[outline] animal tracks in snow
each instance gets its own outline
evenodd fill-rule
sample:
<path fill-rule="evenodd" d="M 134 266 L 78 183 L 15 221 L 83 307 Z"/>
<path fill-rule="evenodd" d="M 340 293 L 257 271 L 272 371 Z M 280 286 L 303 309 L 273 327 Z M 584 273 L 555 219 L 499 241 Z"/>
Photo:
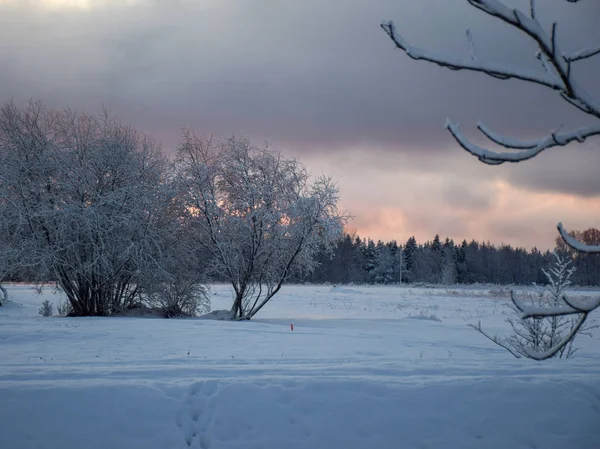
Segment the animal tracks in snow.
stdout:
<path fill-rule="evenodd" d="M 216 396 L 218 392 L 218 381 L 210 380 L 196 383 L 192 385 L 183 402 L 183 407 L 177 415 L 176 422 L 184 437 L 187 447 L 192 447 L 202 449 L 210 449 L 211 445 L 211 429 L 214 423 L 214 414 L 216 403 Z"/>
<path fill-rule="evenodd" d="M 203 449 L 227 449 L 231 448 L 264 449 L 272 447 L 278 440 L 282 445 L 285 441 L 304 447 L 311 438 L 310 430 L 318 416 L 313 396 L 302 397 L 297 384 L 254 382 L 231 382 L 216 380 L 208 380 L 193 384 L 187 389 L 176 417 L 176 424 L 183 439 L 182 449 L 188 448 Z M 265 443 L 265 435 L 270 435 L 268 444 Z"/>

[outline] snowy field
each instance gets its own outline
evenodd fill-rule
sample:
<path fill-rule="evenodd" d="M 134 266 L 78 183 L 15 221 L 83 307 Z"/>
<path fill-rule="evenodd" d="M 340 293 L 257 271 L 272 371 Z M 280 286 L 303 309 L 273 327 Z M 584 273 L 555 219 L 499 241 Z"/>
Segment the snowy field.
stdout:
<path fill-rule="evenodd" d="M 515 359 L 466 325 L 481 320 L 487 331 L 508 334 L 502 290 L 449 288 L 288 286 L 250 322 L 129 318 L 41 318 L 37 310 L 44 299 L 59 300 L 49 289 L 40 296 L 25 286 L 7 286 L 13 302 L 0 309 L 0 448 L 5 449 L 231 449 L 320 449 L 485 448 L 512 449 L 600 449 L 600 332 L 575 342 L 581 349 L 573 359 L 542 362 Z M 213 309 L 230 307 L 231 295 L 224 285 L 212 288 Z"/>

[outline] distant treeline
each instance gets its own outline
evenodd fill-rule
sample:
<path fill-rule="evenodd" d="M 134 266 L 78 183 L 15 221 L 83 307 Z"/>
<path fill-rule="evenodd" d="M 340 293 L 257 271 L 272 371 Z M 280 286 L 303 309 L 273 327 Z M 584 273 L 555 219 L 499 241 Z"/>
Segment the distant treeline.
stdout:
<path fill-rule="evenodd" d="M 437 234 L 433 240 L 420 244 L 411 236 L 404 245 L 400 245 L 394 240 L 387 242 L 363 239 L 356 235 L 347 233 L 338 243 L 332 254 L 319 254 L 318 259 L 319 264 L 313 272 L 306 274 L 295 274 L 291 282 L 346 284 L 390 284 L 397 283 L 464 284 L 482 283 L 527 285 L 534 283 L 542 285 L 548 283 L 543 271 L 556 262 L 551 251 L 541 251 L 535 247 L 530 250 L 504 245 L 497 247 L 490 243 L 464 240 L 459 244 L 447 237 L 443 242 Z M 571 279 L 574 286 L 600 286 L 600 254 L 577 254 L 569 248 L 558 237 L 554 251 L 569 257 L 576 270 Z M 582 232 L 576 231 L 572 233 L 576 238 L 590 245 L 600 245 L 600 231 L 595 228 Z M 27 281 L 40 278 L 26 268 L 19 269 L 7 281 Z M 224 281 L 213 275 L 213 281 Z"/>
<path fill-rule="evenodd" d="M 530 251 L 508 245 L 495 246 L 489 243 L 464 240 L 457 245 L 450 237 L 442 241 L 438 234 L 430 241 L 420 244 L 411 236 L 403 246 L 394 241 L 385 242 L 362 239 L 356 235 L 347 234 L 338 243 L 333 255 L 322 254 L 319 258 L 320 265 L 311 273 L 302 278 L 296 277 L 295 282 L 326 283 L 389 284 L 403 282 L 409 283 L 420 282 L 436 284 L 463 284 L 482 283 L 527 285 L 532 283 L 547 284 L 547 279 L 543 271 L 555 262 L 550 251 L 541 251 L 534 247 Z M 571 278 L 573 285 L 588 286 L 600 286 L 600 255 L 576 254 L 557 238 L 555 251 L 570 257 L 576 270 Z M 581 232 L 576 231 L 572 233 L 576 238 L 590 245 L 600 245 L 600 232 L 596 228 Z"/>

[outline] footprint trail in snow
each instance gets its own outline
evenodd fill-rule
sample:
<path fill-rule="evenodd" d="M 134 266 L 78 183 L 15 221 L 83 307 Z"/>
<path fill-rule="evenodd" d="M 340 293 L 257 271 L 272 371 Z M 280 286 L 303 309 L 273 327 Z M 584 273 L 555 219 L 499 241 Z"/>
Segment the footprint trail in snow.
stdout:
<path fill-rule="evenodd" d="M 218 390 L 218 381 L 210 380 L 212 381 L 204 381 L 193 384 L 185 398 L 182 410 L 178 413 L 176 422 L 184 437 L 187 447 L 203 449 L 210 449 L 211 445 L 211 428 L 213 424 L 213 419 L 215 407 L 216 397 Z"/>

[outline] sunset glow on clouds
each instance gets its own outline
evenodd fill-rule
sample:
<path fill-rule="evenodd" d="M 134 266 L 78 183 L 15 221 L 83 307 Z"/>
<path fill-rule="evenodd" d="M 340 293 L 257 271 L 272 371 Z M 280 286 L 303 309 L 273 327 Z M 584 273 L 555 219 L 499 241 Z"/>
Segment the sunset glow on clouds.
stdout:
<path fill-rule="evenodd" d="M 453 162 L 448 161 L 449 172 L 453 171 L 454 166 L 467 167 L 467 172 L 442 174 L 414 167 L 391 164 L 385 171 L 376 165 L 369 167 L 371 157 L 365 152 L 361 158 L 345 165 L 340 158 L 315 157 L 309 161 L 311 167 L 327 167 L 326 173 L 337 179 L 342 193 L 342 206 L 356 216 L 350 225 L 360 235 L 386 240 L 394 239 L 403 243 L 412 235 L 421 243 L 432 239 L 435 234 L 458 241 L 467 240 L 490 241 L 498 245 L 502 243 L 529 248 L 534 246 L 544 249 L 552 246 L 557 235 L 556 224 L 560 221 L 570 228 L 585 229 L 598 226 L 600 222 L 600 202 L 598 196 L 585 197 L 571 194 L 529 190 L 512 186 L 497 169 L 474 161 L 461 150 L 456 147 Z"/>
<path fill-rule="evenodd" d="M 447 117 L 459 122 L 463 130 L 480 145 L 475 127 L 479 119 L 501 132 L 520 139 L 540 138 L 563 125 L 568 128 L 588 124 L 589 119 L 566 105 L 554 92 L 517 82 L 493 80 L 474 73 L 454 72 L 410 59 L 396 50 L 378 26 L 382 20 L 393 19 L 412 42 L 436 51 L 469 56 L 463 30 L 471 28 L 478 50 L 501 61 L 536 68 L 535 49 L 504 26 L 472 10 L 464 0 L 344 0 L 288 2 L 277 0 L 221 0 L 217 2 L 182 0 L 0 0 L 0 66 L 4 67 L 0 84 L 0 101 L 39 98 L 52 107 L 67 107 L 96 113 L 105 105 L 138 128 L 162 141 L 167 151 L 176 147 L 181 126 L 191 126 L 201 134 L 249 136 L 258 143 L 267 140 L 288 155 L 297 157 L 315 174 L 328 174 L 338 181 L 342 205 L 355 217 L 349 226 L 365 237 L 403 241 L 413 234 L 420 243 L 436 235 L 546 249 L 553 246 L 558 220 L 571 230 L 600 226 L 600 140 L 554 149 L 536 159 L 516 165 L 485 166 L 459 148 L 443 126 Z M 600 2 L 581 2 L 576 9 L 564 1 L 550 0 L 538 6 L 548 21 L 559 18 L 564 48 L 571 50 L 600 43 Z M 600 98 L 600 58 L 581 65 L 577 71 L 586 87 Z M 527 8 L 526 0 L 508 0 L 510 7 Z"/>

